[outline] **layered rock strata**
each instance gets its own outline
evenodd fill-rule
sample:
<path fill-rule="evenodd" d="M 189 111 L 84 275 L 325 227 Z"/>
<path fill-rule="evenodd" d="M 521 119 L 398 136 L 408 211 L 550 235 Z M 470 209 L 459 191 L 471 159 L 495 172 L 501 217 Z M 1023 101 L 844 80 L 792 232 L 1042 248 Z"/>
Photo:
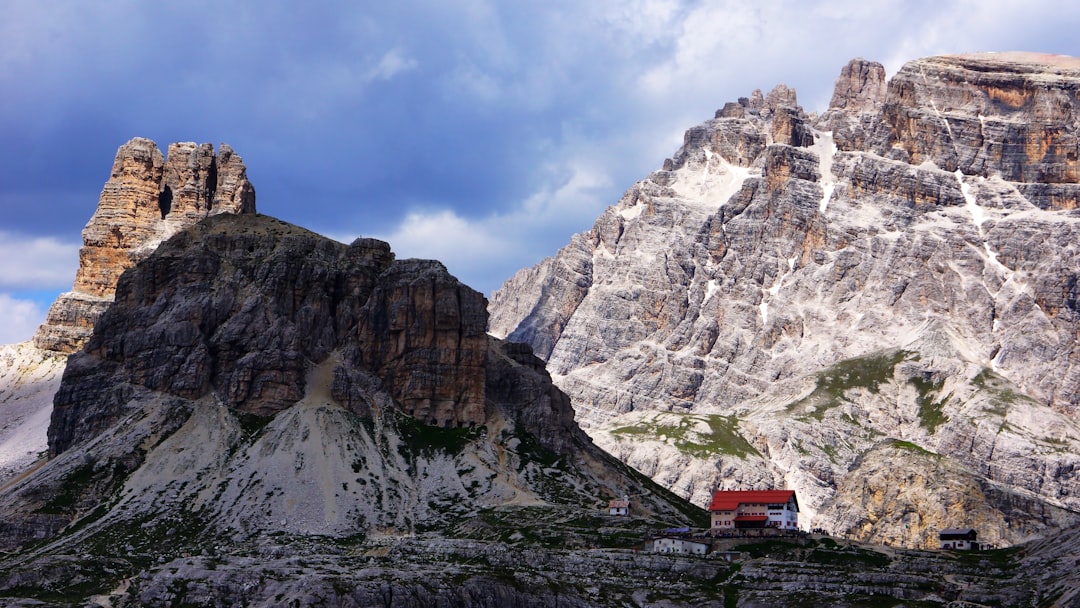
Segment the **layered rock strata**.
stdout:
<path fill-rule="evenodd" d="M 933 544 L 934 527 L 978 525 L 991 543 L 1009 543 L 1066 524 L 1080 497 L 1080 361 L 1077 239 L 1080 235 L 1075 126 L 1080 99 L 1080 59 L 1009 53 L 938 57 L 909 62 L 886 84 L 882 66 L 858 59 L 843 69 L 829 110 L 816 119 L 801 110 L 786 87 L 727 104 L 709 122 L 689 130 L 679 151 L 554 256 L 512 278 L 492 298 L 490 332 L 532 344 L 597 441 L 681 494 L 704 505 L 713 486 L 798 489 L 805 523 L 861 538 L 918 546 Z M 976 494 L 960 499 L 946 487 L 928 483 L 922 496 L 883 493 L 871 479 L 931 479 L 947 472 Z M 919 450 L 952 463 L 938 469 Z M 895 458 L 909 446 L 912 458 Z"/>
<path fill-rule="evenodd" d="M 242 158 L 224 143 L 216 154 L 211 144 L 176 143 L 169 145 L 167 158 L 163 156 L 155 143 L 147 139 L 135 138 L 120 147 L 96 209 L 84 230 L 79 268 L 71 291 L 62 295 L 51 307 L 45 323 L 38 330 L 33 342 L 38 348 L 68 354 L 78 350 L 93 330 L 94 324 L 111 302 L 118 279 L 123 272 L 148 255 L 157 245 L 176 232 L 210 215 L 221 213 L 255 213 L 255 190 L 248 180 Z"/>
<path fill-rule="evenodd" d="M 648 497 L 654 493 L 594 446 L 573 420 L 573 410 L 527 346 L 496 341 L 486 334 L 486 301 L 481 294 L 461 284 L 436 261 L 396 260 L 385 242 L 361 238 L 347 246 L 265 216 L 224 214 L 207 219 L 175 235 L 120 279 L 113 302 L 82 351 L 71 356 L 55 399 L 48 435 L 53 471 L 92 458 L 96 484 L 136 483 L 142 498 L 161 483 L 171 487 L 185 479 L 198 494 L 199 507 L 246 529 L 262 526 L 262 494 L 245 491 L 250 471 L 265 486 L 281 487 L 283 499 L 268 502 L 291 523 L 271 526 L 292 531 L 355 533 L 374 525 L 413 526 L 422 518 L 441 518 L 426 501 L 454 500 L 446 516 L 470 509 L 476 500 L 491 505 L 513 500 L 543 504 L 558 485 L 537 487 L 535 479 L 564 474 L 576 481 L 559 491 L 575 505 L 629 492 Z M 298 507 L 295 484 L 318 483 L 307 472 L 330 479 L 330 488 L 359 486 L 367 489 L 303 499 Z M 467 449 L 459 463 L 439 460 L 446 446 L 424 444 L 427 435 Z M 249 438 L 232 434 L 231 418 L 263 429 L 253 444 L 237 451 Z M 642 512 L 672 512 L 670 498 L 640 498 Z M 203 505 L 207 492 L 220 486 L 223 500 Z M 103 490 L 99 487 L 79 498 L 91 506 Z M 22 497 L 49 493 L 30 482 Z M 530 457 L 549 463 L 539 470 Z M 427 464 L 412 461 L 429 452 Z"/>
<path fill-rule="evenodd" d="M 383 385 L 403 411 L 427 424 L 454 427 L 482 424 L 486 419 L 484 396 L 487 344 L 484 296 L 458 283 L 436 262 L 415 260 L 395 261 L 387 243 L 361 238 L 348 247 L 267 218 L 241 219 L 227 217 L 191 228 L 159 246 L 155 255 L 120 280 L 112 306 L 83 350 L 69 359 L 65 380 L 54 401 L 54 413 L 49 432 L 51 453 L 58 454 L 114 424 L 138 391 L 162 392 L 184 399 L 197 399 L 209 393 L 229 407 L 260 416 L 273 416 L 303 398 L 310 363 L 324 360 L 338 350 L 344 366 L 335 368 L 334 395 L 348 403 L 357 414 L 369 414 L 372 408 L 352 386 Z"/>

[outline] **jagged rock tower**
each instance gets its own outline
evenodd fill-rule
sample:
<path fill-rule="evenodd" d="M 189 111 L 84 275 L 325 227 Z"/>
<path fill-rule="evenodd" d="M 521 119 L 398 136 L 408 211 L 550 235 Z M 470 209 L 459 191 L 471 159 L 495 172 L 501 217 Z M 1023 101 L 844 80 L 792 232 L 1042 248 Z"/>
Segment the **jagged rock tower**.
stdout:
<path fill-rule="evenodd" d="M 154 142 L 143 138 L 135 138 L 118 148 L 110 177 L 102 191 L 97 209 L 83 231 L 83 246 L 80 252 L 80 265 L 71 291 L 61 295 L 50 308 L 47 319 L 34 337 L 34 345 L 44 350 L 70 354 L 80 349 L 92 331 L 95 323 L 112 301 L 118 279 L 124 271 L 146 257 L 168 237 L 210 215 L 221 213 L 255 213 L 255 189 L 247 178 L 243 160 L 228 145 L 222 144 L 217 154 L 209 143 L 199 145 L 192 142 L 172 143 L 165 158 Z"/>

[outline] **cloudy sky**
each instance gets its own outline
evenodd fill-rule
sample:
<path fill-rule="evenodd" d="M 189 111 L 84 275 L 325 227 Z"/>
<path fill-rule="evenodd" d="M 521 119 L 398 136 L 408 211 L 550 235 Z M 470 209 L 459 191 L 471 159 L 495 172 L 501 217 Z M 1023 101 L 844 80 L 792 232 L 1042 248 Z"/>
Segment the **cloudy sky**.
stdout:
<path fill-rule="evenodd" d="M 388 239 L 399 256 L 439 258 L 461 279 L 487 294 L 518 269 L 552 254 L 677 148 L 684 130 L 709 118 L 723 103 L 782 82 L 794 87 L 807 111 L 824 111 L 840 67 L 855 56 L 881 61 L 891 75 L 908 59 L 942 53 L 991 50 L 1026 50 L 1079 55 L 1080 6 L 1067 3 L 940 0 L 767 1 L 601 0 L 577 1 L 397 0 L 393 2 L 188 0 L 183 2 L 3 0 L 0 11 L 0 344 L 29 339 L 51 301 L 73 283 L 81 231 L 94 209 L 117 147 L 134 136 L 154 138 L 162 149 L 173 141 L 227 142 L 242 155 L 257 191 L 258 210 L 344 241 L 363 235 Z"/>

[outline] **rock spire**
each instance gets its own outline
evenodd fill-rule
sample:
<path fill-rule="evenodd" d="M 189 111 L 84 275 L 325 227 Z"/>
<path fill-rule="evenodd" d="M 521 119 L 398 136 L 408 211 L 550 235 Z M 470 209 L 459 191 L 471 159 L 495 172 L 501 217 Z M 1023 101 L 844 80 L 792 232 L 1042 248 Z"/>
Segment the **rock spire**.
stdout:
<path fill-rule="evenodd" d="M 247 178 L 242 158 L 224 143 L 216 154 L 212 144 L 172 143 L 165 158 L 153 140 L 135 137 L 118 149 L 110 176 L 103 189 L 95 212 L 84 229 L 79 268 L 71 291 L 61 295 L 51 307 L 46 320 L 34 337 L 34 344 L 40 349 L 69 354 L 81 348 L 99 317 L 112 300 L 120 274 L 148 255 L 168 237 L 210 215 L 221 213 L 255 213 L 255 189 Z"/>
<path fill-rule="evenodd" d="M 887 85 L 886 74 L 883 66 L 879 63 L 870 61 L 860 58 L 855 58 L 845 65 L 836 81 L 832 98 L 828 108 L 849 111 L 856 111 L 875 110 L 883 103 L 886 95 Z"/>

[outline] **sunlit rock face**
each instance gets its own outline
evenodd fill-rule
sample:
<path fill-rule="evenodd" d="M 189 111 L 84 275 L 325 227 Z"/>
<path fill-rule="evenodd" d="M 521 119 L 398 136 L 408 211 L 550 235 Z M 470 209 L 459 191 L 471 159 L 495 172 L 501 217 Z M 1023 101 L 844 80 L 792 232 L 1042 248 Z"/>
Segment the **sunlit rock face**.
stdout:
<path fill-rule="evenodd" d="M 713 119 L 687 131 L 682 148 L 554 256 L 512 277 L 492 298 L 490 332 L 533 345 L 597 442 L 698 504 L 706 504 L 712 487 L 798 489 L 804 525 L 896 544 L 929 546 L 938 526 L 977 526 L 989 543 L 1009 544 L 1067 523 L 1080 505 L 1080 342 L 1077 286 L 1080 270 L 1076 124 L 1080 118 L 1080 59 L 1005 52 L 913 60 L 888 82 L 882 65 L 859 59 L 844 67 L 828 110 L 819 116 L 806 114 L 786 86 L 726 104 Z M 921 488 L 889 494 L 875 479 Z M 922 483 L 945 475 L 963 483 Z"/>
<path fill-rule="evenodd" d="M 120 275 L 148 255 L 168 237 L 210 215 L 221 213 L 255 213 L 255 190 L 246 177 L 246 169 L 240 156 L 224 143 L 217 153 L 211 144 L 174 143 L 169 146 L 167 159 L 152 140 L 135 138 L 118 148 L 110 176 L 103 189 L 96 210 L 84 229 L 79 268 L 71 291 L 62 295 L 50 308 L 46 322 L 39 329 L 34 339 L 37 348 L 68 354 L 79 350 L 92 331 L 94 324 L 111 302 Z"/>
<path fill-rule="evenodd" d="M 16 344 L 0 346 L 0 486 L 31 467 L 47 451 L 47 430 L 51 413 L 52 399 L 59 385 L 66 361 L 66 356 L 55 352 L 38 349 L 30 341 Z"/>
<path fill-rule="evenodd" d="M 240 214 L 255 213 L 255 190 L 247 178 L 243 161 L 226 143 L 216 152 L 211 144 L 177 143 L 169 145 L 167 159 L 152 140 L 136 137 L 118 149 L 109 178 L 84 232 L 80 263 L 71 291 L 61 294 L 51 306 L 45 322 L 38 329 L 32 341 L 0 348 L 0 482 L 24 472 L 46 451 L 48 421 L 68 356 L 80 350 L 93 331 L 95 325 L 112 301 L 120 274 L 148 256 L 168 237 L 210 215 L 221 213 Z"/>

